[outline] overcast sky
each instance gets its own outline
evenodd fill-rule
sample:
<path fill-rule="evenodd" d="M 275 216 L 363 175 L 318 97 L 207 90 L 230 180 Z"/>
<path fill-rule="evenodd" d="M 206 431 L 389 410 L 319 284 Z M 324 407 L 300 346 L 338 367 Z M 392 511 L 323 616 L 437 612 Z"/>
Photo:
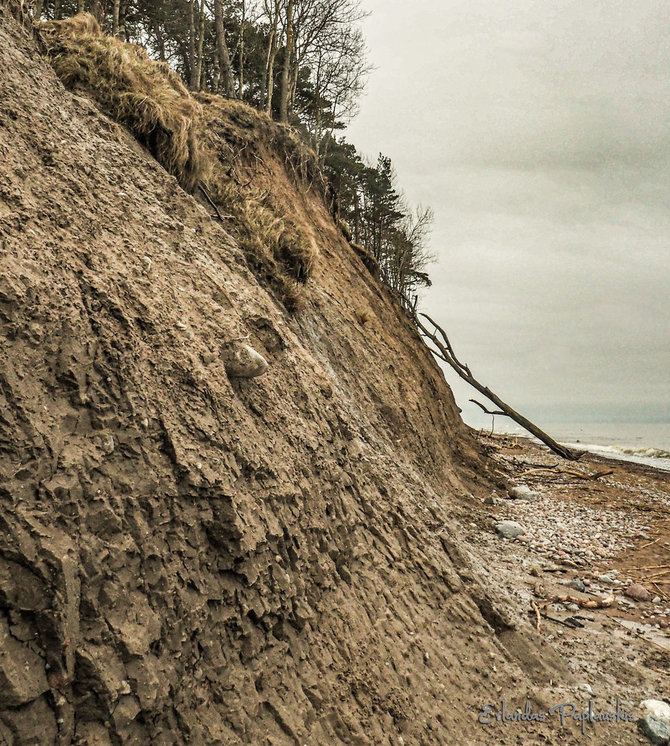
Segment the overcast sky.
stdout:
<path fill-rule="evenodd" d="M 438 261 L 430 270 L 434 284 L 422 304 L 448 331 L 457 353 L 479 379 L 516 408 L 542 422 L 670 419 L 670 2 L 660 0 L 362 0 L 371 14 L 364 24 L 373 71 L 357 117 L 347 135 L 371 159 L 380 151 L 393 158 L 400 186 L 411 203 L 432 206 L 436 217 L 431 245 Z M 475 422 L 468 398 L 475 394 L 446 372 L 467 420 Z"/>

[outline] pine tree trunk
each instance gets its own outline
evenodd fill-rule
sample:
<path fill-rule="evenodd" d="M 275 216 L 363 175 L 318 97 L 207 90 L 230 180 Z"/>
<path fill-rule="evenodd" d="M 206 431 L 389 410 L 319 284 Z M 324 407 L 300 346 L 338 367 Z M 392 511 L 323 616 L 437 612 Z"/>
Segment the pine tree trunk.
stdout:
<path fill-rule="evenodd" d="M 244 96 L 244 66 L 245 60 L 244 56 L 245 52 L 245 37 L 246 15 L 246 4 L 245 0 L 241 0 L 241 17 L 240 32 L 238 50 L 238 69 L 239 73 L 238 82 L 238 96 L 239 100 L 243 100 Z"/>
<path fill-rule="evenodd" d="M 297 60 L 294 60 L 291 66 L 289 82 L 288 117 L 290 118 L 295 109 L 295 103 L 299 70 L 299 64 Z"/>
<path fill-rule="evenodd" d="M 119 36 L 123 38 L 128 41 L 126 22 L 127 12 L 129 3 L 128 0 L 120 0 L 119 23 Z"/>
<path fill-rule="evenodd" d="M 228 98 L 236 99 L 235 86 L 230 58 L 225 38 L 225 32 L 223 20 L 223 11 L 222 0 L 214 0 L 216 41 L 220 72 L 224 91 Z"/>
<path fill-rule="evenodd" d="M 189 10 L 189 44 L 188 48 L 189 60 L 189 86 L 191 90 L 195 90 L 197 86 L 197 79 L 196 54 L 195 50 L 196 46 L 195 36 L 196 32 L 195 19 L 195 9 L 194 5 L 196 0 L 188 0 Z"/>
<path fill-rule="evenodd" d="M 77 12 L 78 14 L 83 12 L 84 10 L 84 0 L 77 0 Z"/>
<path fill-rule="evenodd" d="M 261 84 L 261 102 L 263 107 L 267 112 L 268 92 L 268 77 L 272 40 L 272 32 L 271 32 L 267 47 L 265 65 L 262 73 Z"/>
<path fill-rule="evenodd" d="M 354 220 L 353 231 L 356 244 L 357 243 L 361 243 L 361 227 L 360 204 L 360 200 L 359 195 L 357 189 L 354 189 Z"/>
<path fill-rule="evenodd" d="M 204 39 L 205 31 L 205 25 L 204 0 L 201 0 L 200 8 L 199 25 L 198 53 L 197 62 L 196 90 L 200 91 L 202 88 L 203 54 Z"/>
<path fill-rule="evenodd" d="M 120 0 L 114 0 L 113 4 L 112 23 L 112 35 L 117 37 L 119 30 L 120 4 Z"/>
<path fill-rule="evenodd" d="M 263 88 L 265 108 L 266 113 L 271 117 L 272 111 L 272 102 L 274 91 L 274 64 L 277 52 L 277 31 L 279 18 L 280 0 L 275 0 L 271 31 L 268 42 L 266 58 L 266 64 L 264 73 Z"/>
<path fill-rule="evenodd" d="M 283 123 L 288 123 L 289 102 L 290 92 L 290 82 L 291 61 L 293 54 L 293 47 L 294 43 L 293 36 L 293 16 L 294 0 L 288 0 L 286 27 L 286 46 L 282 70 L 279 113 L 279 120 Z"/>
<path fill-rule="evenodd" d="M 163 35 L 158 22 L 156 22 L 154 26 L 154 31 L 156 39 L 158 51 L 159 51 L 159 60 L 163 62 L 167 61 L 166 60 L 165 47 L 165 39 Z"/>

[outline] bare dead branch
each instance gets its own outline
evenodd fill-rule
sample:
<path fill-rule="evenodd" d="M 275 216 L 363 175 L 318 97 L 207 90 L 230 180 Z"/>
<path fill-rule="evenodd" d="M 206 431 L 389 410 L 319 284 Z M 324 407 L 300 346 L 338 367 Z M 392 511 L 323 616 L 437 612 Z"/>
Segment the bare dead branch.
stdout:
<path fill-rule="evenodd" d="M 483 410 L 486 414 L 493 415 L 497 415 L 508 416 L 506 413 L 500 410 L 490 410 L 486 408 L 483 404 L 474 399 L 469 399 L 469 401 L 475 404 Z"/>
<path fill-rule="evenodd" d="M 222 222 L 227 219 L 228 220 L 232 219 L 232 216 L 228 215 L 222 215 L 219 210 L 218 207 L 209 194 L 209 193 L 205 186 L 201 183 L 199 183 L 199 189 L 212 208 L 214 209 L 219 220 Z"/>

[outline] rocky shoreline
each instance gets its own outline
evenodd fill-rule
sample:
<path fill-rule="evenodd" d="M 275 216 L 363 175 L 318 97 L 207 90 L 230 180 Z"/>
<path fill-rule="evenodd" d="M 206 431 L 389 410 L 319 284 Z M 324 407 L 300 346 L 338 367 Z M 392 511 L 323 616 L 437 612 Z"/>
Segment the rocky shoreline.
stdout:
<path fill-rule="evenodd" d="M 635 713 L 635 723 L 592 725 L 594 742 L 621 743 L 667 743 L 657 733 L 663 733 L 664 719 L 655 731 L 652 725 L 656 716 L 670 713 L 670 706 L 662 701 L 670 698 L 670 474 L 646 466 L 608 459 L 587 453 L 577 462 L 563 461 L 529 439 L 478 433 L 477 438 L 490 457 L 494 474 L 501 479 L 497 488 L 481 500 L 475 519 L 467 523 L 467 543 L 480 560 L 480 569 L 488 587 L 506 592 L 515 602 L 518 613 L 532 623 L 548 645 L 565 662 L 574 679 L 572 695 L 587 704 L 592 701 L 600 710 L 624 707 Z M 548 708 L 564 693 L 549 685 L 527 693 L 530 699 Z"/>

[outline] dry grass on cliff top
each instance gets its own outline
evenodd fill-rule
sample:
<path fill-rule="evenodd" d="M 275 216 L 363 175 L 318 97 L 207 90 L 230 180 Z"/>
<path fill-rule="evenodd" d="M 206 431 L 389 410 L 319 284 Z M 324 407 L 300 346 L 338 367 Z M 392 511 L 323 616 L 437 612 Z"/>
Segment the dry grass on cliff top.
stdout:
<path fill-rule="evenodd" d="M 289 214 L 289 209 L 268 191 L 253 185 L 253 175 L 248 179 L 249 168 L 264 160 L 258 153 L 268 154 L 280 161 L 295 183 L 310 185 L 320 178 L 316 157 L 292 129 L 277 124 L 264 114 L 244 104 L 205 94 L 191 95 L 179 77 L 167 64 L 151 60 L 144 49 L 103 34 L 92 14 L 83 13 L 69 19 L 41 24 L 51 64 L 66 87 L 85 91 L 94 98 L 108 116 L 124 125 L 190 193 L 201 183 L 206 186 L 212 199 L 232 219 L 225 224 L 237 238 L 254 272 L 290 311 L 298 311 L 302 304 L 302 285 L 312 276 L 318 252 L 313 241 Z M 246 175 L 240 176 L 242 164 Z"/>
<path fill-rule="evenodd" d="M 65 85 L 70 88 L 82 88 L 92 95 L 107 115 L 128 127 L 134 136 L 149 149 L 159 162 L 189 191 L 193 191 L 204 174 L 205 165 L 196 136 L 201 106 L 193 99 L 177 74 L 164 63 L 152 62 L 144 49 L 104 35 L 94 17 L 86 12 L 68 20 L 48 22 L 42 25 L 51 64 Z"/>

